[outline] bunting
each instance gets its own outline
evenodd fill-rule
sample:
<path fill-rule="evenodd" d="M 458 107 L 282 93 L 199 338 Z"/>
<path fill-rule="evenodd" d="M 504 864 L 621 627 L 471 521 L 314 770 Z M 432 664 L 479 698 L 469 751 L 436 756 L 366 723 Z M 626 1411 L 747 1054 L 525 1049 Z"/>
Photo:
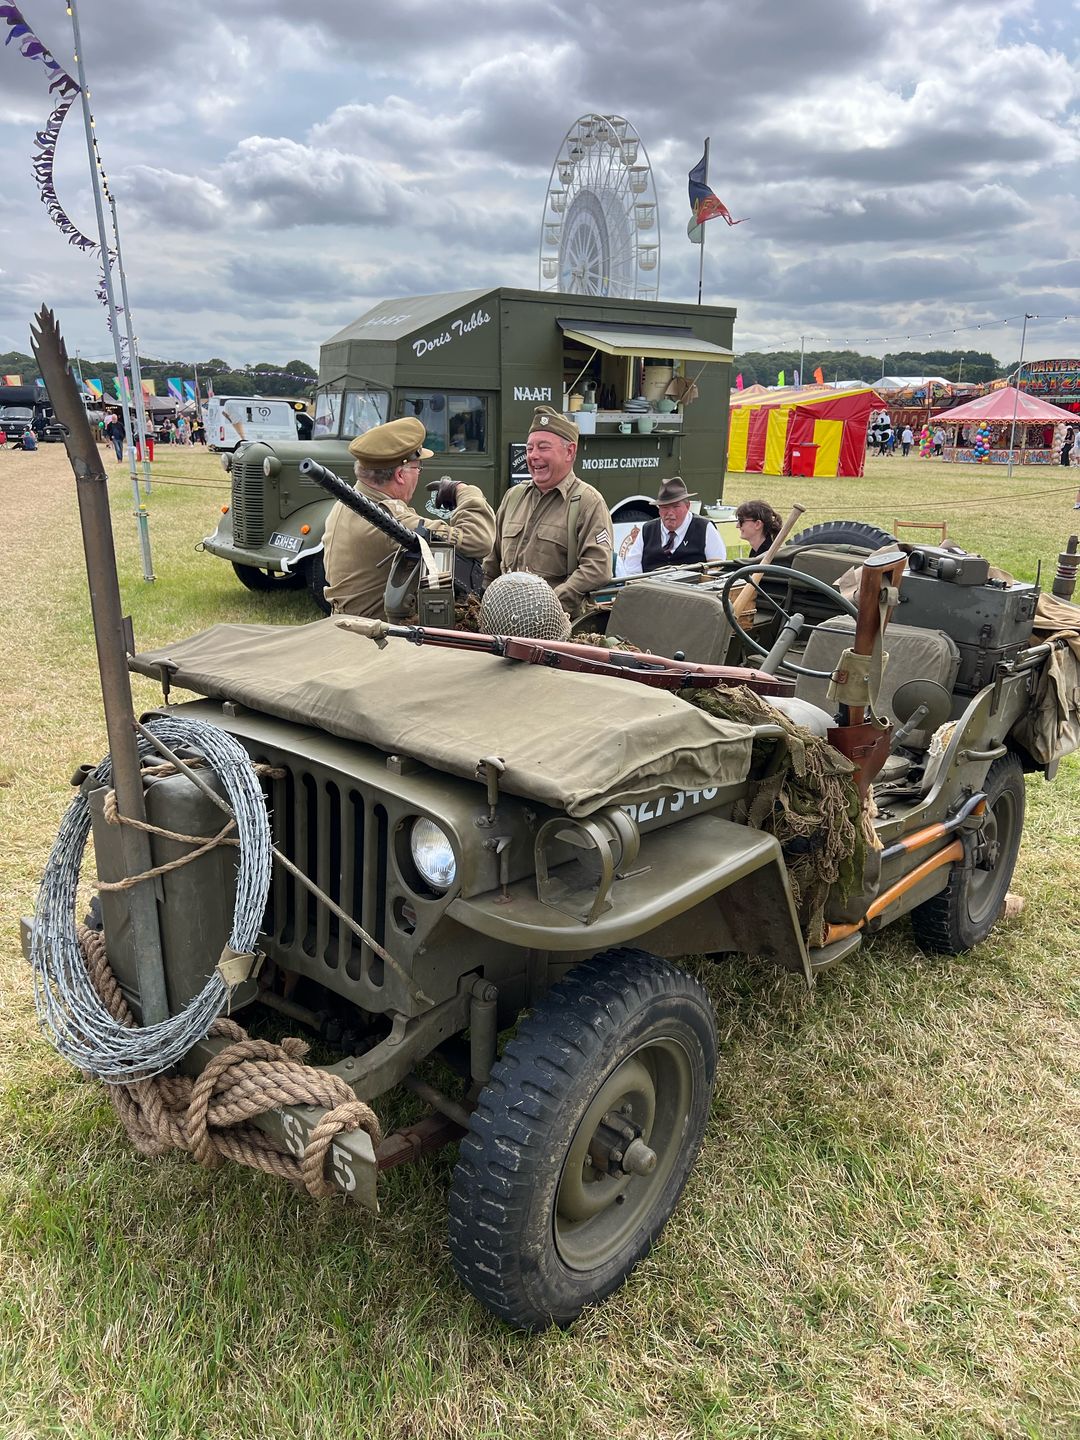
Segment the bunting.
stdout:
<path fill-rule="evenodd" d="M 56 102 L 43 129 L 37 132 L 31 166 L 40 197 L 52 221 L 72 245 L 85 252 L 99 252 L 103 271 L 96 295 L 109 312 L 103 265 L 114 262 L 112 252 L 102 257 L 100 244 L 83 233 L 66 213 L 55 190 L 54 177 L 55 152 L 62 125 L 76 97 L 82 93 L 78 82 L 64 70 L 34 33 L 15 3 L 0 3 L 0 30 L 6 24 L 8 32 L 4 40 L 5 47 L 14 42 L 24 58 L 41 63 L 49 77 L 49 90 Z M 113 328 L 112 313 L 107 314 L 109 330 Z M 117 306 L 117 314 L 123 313 Z"/>

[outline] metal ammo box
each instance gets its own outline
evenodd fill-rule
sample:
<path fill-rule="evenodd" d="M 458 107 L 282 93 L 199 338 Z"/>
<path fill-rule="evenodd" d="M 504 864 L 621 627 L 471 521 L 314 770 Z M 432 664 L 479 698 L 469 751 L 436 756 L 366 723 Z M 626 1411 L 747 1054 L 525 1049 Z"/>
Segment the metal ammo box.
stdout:
<path fill-rule="evenodd" d="M 1039 590 L 1038 584 L 990 579 L 988 562 L 980 556 L 958 554 L 937 546 L 914 547 L 910 554 L 894 619 L 896 623 L 938 629 L 947 627 L 960 649 L 960 666 L 954 690 L 963 694 L 973 694 L 992 680 L 994 669 L 1000 662 L 1010 660 L 1030 642 Z"/>

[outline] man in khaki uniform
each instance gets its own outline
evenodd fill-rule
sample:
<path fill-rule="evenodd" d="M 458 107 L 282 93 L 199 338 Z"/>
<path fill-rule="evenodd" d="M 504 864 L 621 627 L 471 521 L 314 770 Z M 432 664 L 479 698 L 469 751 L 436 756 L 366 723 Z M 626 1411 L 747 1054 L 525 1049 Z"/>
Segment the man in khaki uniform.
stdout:
<path fill-rule="evenodd" d="M 535 410 L 527 441 L 526 460 L 531 478 L 528 483 L 512 487 L 504 497 L 497 513 L 495 544 L 483 567 L 488 581 L 511 571 L 528 571 L 539 575 L 551 585 L 564 609 L 572 618 L 580 613 L 585 596 L 593 585 L 612 577 L 613 543 L 612 523 L 605 501 L 598 491 L 573 473 L 579 433 L 575 424 L 550 406 L 539 406 Z"/>
<path fill-rule="evenodd" d="M 424 462 L 434 453 L 423 447 L 426 431 L 419 419 L 407 417 L 370 429 L 350 443 L 358 492 L 381 506 L 408 529 L 421 532 L 426 538 L 454 544 L 460 554 L 480 561 L 488 554 L 495 537 L 495 515 L 478 486 L 443 480 L 435 497 L 438 506 L 454 510 L 453 522 L 422 518 L 410 505 Z M 330 511 L 324 537 L 325 596 L 335 612 L 385 620 L 383 598 L 390 561 L 398 549 L 395 542 L 361 516 L 338 503 Z"/>

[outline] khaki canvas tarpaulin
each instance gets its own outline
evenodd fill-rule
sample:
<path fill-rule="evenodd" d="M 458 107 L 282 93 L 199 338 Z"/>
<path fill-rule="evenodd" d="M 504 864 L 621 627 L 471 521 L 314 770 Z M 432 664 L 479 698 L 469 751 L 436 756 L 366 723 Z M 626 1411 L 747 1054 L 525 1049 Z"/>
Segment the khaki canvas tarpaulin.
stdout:
<path fill-rule="evenodd" d="M 1032 644 L 1057 641 L 1039 675 L 1031 711 L 1016 726 L 1015 735 L 1039 764 L 1048 764 L 1080 749 L 1080 606 L 1051 595 L 1041 594 L 1037 603 Z"/>
<path fill-rule="evenodd" d="M 554 671 L 493 656 L 423 647 L 392 639 L 382 651 L 368 639 L 344 632 L 330 619 L 299 627 L 225 624 L 130 660 L 131 668 L 157 679 L 162 662 L 172 666 L 172 683 L 210 698 L 228 699 L 266 713 L 421 760 L 450 773 L 473 778 L 478 760 L 495 754 L 505 762 L 500 788 L 575 815 L 587 815 L 607 804 L 635 802 L 661 789 L 692 790 L 739 781 L 746 776 L 751 756 L 751 727 L 709 716 L 670 693 L 625 680 Z"/>

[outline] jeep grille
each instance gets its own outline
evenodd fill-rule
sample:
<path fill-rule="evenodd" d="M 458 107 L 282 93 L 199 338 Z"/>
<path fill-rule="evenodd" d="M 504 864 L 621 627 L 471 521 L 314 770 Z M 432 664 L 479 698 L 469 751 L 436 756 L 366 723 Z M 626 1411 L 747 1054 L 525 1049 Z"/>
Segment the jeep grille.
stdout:
<path fill-rule="evenodd" d="M 262 471 L 261 460 L 246 461 L 242 451 L 233 458 L 232 472 L 232 513 L 234 541 L 238 546 L 256 548 L 263 546 L 267 539 L 264 511 L 264 501 L 266 481 Z"/>
<path fill-rule="evenodd" d="M 277 758 L 258 756 L 276 767 L 277 777 L 264 780 L 275 845 L 381 945 L 385 943 L 388 828 L 386 808 L 348 785 L 303 768 L 294 761 L 284 767 Z M 384 968 L 379 957 L 282 865 L 275 863 L 261 946 L 286 969 L 304 973 L 342 994 L 354 989 L 355 998 L 362 1003 L 364 991 L 382 986 Z"/>

